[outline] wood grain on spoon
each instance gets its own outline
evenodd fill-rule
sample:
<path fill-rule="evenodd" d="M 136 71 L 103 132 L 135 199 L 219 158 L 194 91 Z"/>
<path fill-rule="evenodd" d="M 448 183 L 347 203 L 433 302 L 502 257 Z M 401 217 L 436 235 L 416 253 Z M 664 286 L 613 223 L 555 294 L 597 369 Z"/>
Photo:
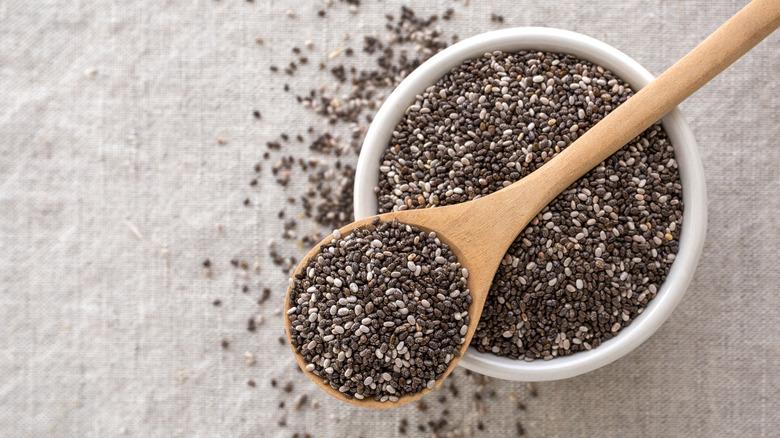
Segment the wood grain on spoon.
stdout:
<path fill-rule="evenodd" d="M 441 240 L 449 245 L 461 264 L 469 270 L 468 285 L 473 300 L 469 309 L 470 323 L 460 353 L 464 354 L 475 332 L 495 272 L 510 245 L 537 213 L 569 186 L 650 126 L 774 31 L 780 24 L 780 0 L 753 0 L 699 45 L 635 95 L 620 106 L 545 165 L 519 181 L 493 194 L 464 203 L 442 207 L 388 213 L 380 215 L 382 223 L 396 218 L 403 223 L 416 226 L 426 231 L 434 231 Z M 306 362 L 293 348 L 297 362 L 308 376 L 324 390 L 338 399 L 360 406 L 372 408 L 396 407 L 418 399 L 431 390 L 400 397 L 397 402 L 381 402 L 371 399 L 349 399 L 325 383 L 321 377 L 305 371 Z M 304 268 L 308 260 L 319 253 L 321 245 L 330 242 L 333 237 L 329 236 L 308 253 L 296 269 L 296 275 Z M 340 230 L 343 237 L 371 222 L 372 216 L 347 225 Z M 437 388 L 459 361 L 458 357 L 452 360 L 443 376 L 437 382 Z M 291 321 L 285 315 L 285 330 L 291 343 Z M 289 305 L 291 292 L 289 288 L 285 301 L 285 312 Z"/>

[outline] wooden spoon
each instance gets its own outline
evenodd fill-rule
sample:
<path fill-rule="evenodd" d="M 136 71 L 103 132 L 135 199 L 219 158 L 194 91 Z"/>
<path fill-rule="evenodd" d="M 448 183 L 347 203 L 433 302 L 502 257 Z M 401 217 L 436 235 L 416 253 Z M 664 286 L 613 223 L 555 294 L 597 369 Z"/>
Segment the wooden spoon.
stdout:
<path fill-rule="evenodd" d="M 441 240 L 449 245 L 461 264 L 469 270 L 468 285 L 473 299 L 469 309 L 470 322 L 460 354 L 464 354 L 476 330 L 493 277 L 505 253 L 516 237 L 537 214 L 560 193 L 654 123 L 775 30 L 780 24 L 780 0 L 753 0 L 689 53 L 593 127 L 549 162 L 526 177 L 503 189 L 484 197 L 460 204 L 429 209 L 408 210 L 378 215 L 383 222 L 397 218 L 400 222 L 435 232 Z M 400 397 L 397 402 L 381 402 L 370 399 L 349 399 L 325 383 L 321 377 L 305 371 L 306 362 L 292 346 L 297 361 L 309 378 L 334 397 L 355 405 L 372 408 L 397 407 L 418 399 L 430 390 Z M 296 275 L 306 266 L 308 260 L 320 253 L 320 246 L 332 242 L 332 234 L 314 247 L 297 267 Z M 345 236 L 371 222 L 373 216 L 352 223 L 340 229 L 341 236 Z M 460 360 L 457 356 L 434 386 L 438 387 Z M 285 315 L 285 327 L 289 342 L 291 338 L 291 322 Z M 285 311 L 290 307 L 290 292 L 288 288 L 285 304 Z"/>

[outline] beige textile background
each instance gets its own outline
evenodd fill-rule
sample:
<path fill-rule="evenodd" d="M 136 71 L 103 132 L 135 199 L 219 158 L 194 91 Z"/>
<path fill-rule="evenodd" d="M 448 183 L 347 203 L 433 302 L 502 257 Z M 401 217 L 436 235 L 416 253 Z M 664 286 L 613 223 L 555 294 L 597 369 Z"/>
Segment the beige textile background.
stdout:
<path fill-rule="evenodd" d="M 401 418 L 409 419 L 408 436 L 422 435 L 416 425 L 440 418 L 445 407 L 450 421 L 439 435 L 463 433 L 483 422 L 483 436 L 515 436 L 519 420 L 528 436 L 737 436 L 768 437 L 780 434 L 780 273 L 777 257 L 780 240 L 780 85 L 780 34 L 775 34 L 681 106 L 698 140 L 708 182 L 710 224 L 707 244 L 693 283 L 679 308 L 654 337 L 623 359 L 589 374 L 562 381 L 535 384 L 536 398 L 524 383 L 490 380 L 483 386 L 485 413 L 473 411 L 475 384 L 460 370 L 454 374 L 461 394 L 440 405 L 431 395 L 426 413 L 412 406 L 385 412 L 366 411 L 334 402 L 296 371 L 291 352 L 277 341 L 282 331 L 281 302 L 287 278 L 268 256 L 267 240 L 277 238 L 282 255 L 302 255 L 295 245 L 282 242 L 276 212 L 287 196 L 300 194 L 303 182 L 293 181 L 285 191 L 265 177 L 259 189 L 247 186 L 268 141 L 284 131 L 294 134 L 324 122 L 297 104 L 292 95 L 334 80 L 315 66 L 322 61 L 367 67 L 372 61 L 360 53 L 362 36 L 382 29 L 385 13 L 399 14 L 401 2 L 364 0 L 355 15 L 337 0 L 324 20 L 316 17 L 321 1 L 246 0 L 0 0 L 0 322 L 0 436 L 28 437 L 265 436 L 398 436 Z M 440 23 L 446 33 L 464 37 L 500 27 L 542 25 L 582 32 L 620 48 L 657 75 L 746 3 L 742 0 L 484 1 L 437 0 L 412 4 L 420 16 L 456 9 L 452 21 Z M 287 65 L 293 48 L 309 38 L 315 42 L 310 65 L 291 78 L 269 72 L 268 64 Z M 227 262 L 234 257 L 260 262 L 262 273 L 245 280 Z M 330 51 L 349 44 L 358 52 L 354 58 L 326 59 Z M 272 287 L 272 298 L 261 307 L 254 304 L 261 286 Z M 260 313 L 266 320 L 253 334 L 246 330 L 247 319 Z M 204 278 L 201 263 L 206 257 L 214 261 L 213 278 Z M 299 394 L 308 394 L 307 405 L 298 412 L 293 407 Z M 258 363 L 246 365 L 244 351 L 254 353 Z M 491 11 L 503 15 L 504 23 L 490 22 Z M 280 389 L 289 379 L 296 386 L 290 394 Z M 509 396 L 522 400 L 528 409 L 519 410 Z M 305 145 L 286 145 L 305 156 Z M 244 282 L 253 286 L 249 295 L 239 291 Z M 262 110 L 263 120 L 252 119 L 253 109 Z M 301 229 L 315 229 L 304 220 Z"/>

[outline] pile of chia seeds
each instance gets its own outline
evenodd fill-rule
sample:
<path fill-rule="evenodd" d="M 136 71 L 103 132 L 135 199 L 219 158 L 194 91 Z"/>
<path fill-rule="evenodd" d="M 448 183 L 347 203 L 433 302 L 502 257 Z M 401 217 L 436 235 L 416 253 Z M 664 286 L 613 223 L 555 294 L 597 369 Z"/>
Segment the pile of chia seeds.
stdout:
<path fill-rule="evenodd" d="M 472 299 L 466 286 L 468 274 L 448 247 L 434 235 L 396 221 L 380 223 L 378 217 L 362 229 L 357 229 L 343 238 L 338 230 L 334 231 L 334 241 L 322 246 L 319 256 L 308 260 L 306 267 L 292 278 L 288 312 L 292 344 L 307 364 L 306 369 L 349 398 L 363 399 L 369 397 L 382 401 L 396 401 L 402 396 L 433 388 L 437 379 L 442 376 L 463 345 L 469 320 L 468 309 Z"/>
<path fill-rule="evenodd" d="M 657 123 L 579 180 L 541 211 L 510 247 L 495 276 L 478 329 L 471 343 L 480 351 L 523 360 L 551 359 L 596 347 L 630 324 L 646 307 L 664 281 L 677 252 L 683 210 L 681 186 L 673 149 L 662 127 Z M 464 202 L 499 190 L 531 173 L 557 154 L 634 93 L 627 83 L 601 67 L 565 54 L 530 52 L 509 53 L 494 52 L 461 64 L 417 97 L 395 129 L 381 163 L 377 192 L 380 213 Z"/>

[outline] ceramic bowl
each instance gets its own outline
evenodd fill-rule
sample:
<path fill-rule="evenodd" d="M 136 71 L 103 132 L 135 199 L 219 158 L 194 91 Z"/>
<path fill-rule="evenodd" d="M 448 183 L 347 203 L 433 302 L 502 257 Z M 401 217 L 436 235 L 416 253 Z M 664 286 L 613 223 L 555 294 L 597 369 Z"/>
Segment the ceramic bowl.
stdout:
<path fill-rule="evenodd" d="M 627 354 L 651 336 L 670 315 L 682 298 L 691 280 L 704 244 L 707 220 L 707 207 L 704 175 L 694 136 L 678 108 L 663 118 L 663 125 L 674 147 L 683 187 L 684 217 L 678 254 L 663 285 L 644 311 L 616 336 L 593 349 L 546 361 L 536 360 L 531 362 L 501 357 L 488 353 L 481 353 L 471 346 L 459 364 L 470 370 L 501 379 L 524 381 L 542 381 L 569 378 L 601 367 Z M 608 44 L 581 34 L 552 28 L 524 27 L 484 33 L 459 42 L 437 54 L 413 71 L 389 96 L 378 112 L 367 133 L 357 165 L 354 192 L 354 212 L 357 219 L 377 214 L 377 201 L 374 190 L 378 180 L 380 160 L 395 127 L 417 95 L 462 62 L 496 50 L 511 52 L 530 50 L 568 53 L 607 68 L 637 89 L 643 87 L 653 79 L 652 75 L 636 61 Z"/>

